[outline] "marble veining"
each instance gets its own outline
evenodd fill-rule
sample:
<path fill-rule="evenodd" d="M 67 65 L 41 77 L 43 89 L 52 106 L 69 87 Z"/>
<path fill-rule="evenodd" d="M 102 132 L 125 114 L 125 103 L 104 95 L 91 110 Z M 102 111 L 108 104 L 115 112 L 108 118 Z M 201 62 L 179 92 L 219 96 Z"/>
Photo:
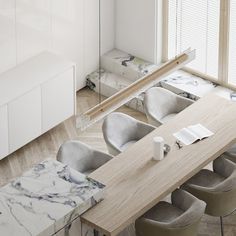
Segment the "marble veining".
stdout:
<path fill-rule="evenodd" d="M 93 180 L 54 160 L 47 160 L 39 164 L 23 175 L 0 189 L 0 235 L 8 236 L 34 236 L 43 235 L 45 236 L 54 234 L 79 216 L 84 212 L 99 202 L 103 199 L 103 191 L 104 185 Z"/>
<path fill-rule="evenodd" d="M 197 100 L 202 97 L 210 93 L 214 93 L 227 99 L 232 100 L 231 95 L 233 91 L 222 86 L 218 85 L 215 83 L 204 79 L 181 70 L 178 70 L 165 78 L 160 82 L 160 86 L 170 90 L 175 93 L 193 100 Z"/>
<path fill-rule="evenodd" d="M 130 54 L 117 49 L 113 49 L 102 56 L 102 66 L 109 71 L 111 71 L 107 67 L 111 66 L 111 61 L 114 66 L 121 68 L 121 74 L 119 75 L 123 75 L 124 69 L 128 68 L 133 71 L 138 72 L 139 76 L 143 76 L 153 71 L 157 68 L 157 65 L 153 64 L 154 63 L 149 62 Z M 123 72 L 122 70 L 123 67 Z"/>
<path fill-rule="evenodd" d="M 104 90 L 102 95 L 107 96 L 105 93 L 109 93 L 110 92 L 106 91 L 104 86 L 110 87 L 110 89 L 114 88 L 115 89 L 118 91 L 126 87 L 132 83 L 133 82 L 129 80 L 124 78 L 123 77 L 109 72 L 101 68 L 100 73 L 101 76 L 100 81 L 99 80 L 99 70 L 96 71 L 90 74 L 86 77 L 87 86 L 91 89 L 96 91 L 97 90 L 99 86 L 99 82 L 101 83 L 101 89 Z"/>
<path fill-rule="evenodd" d="M 185 97 L 195 100 L 197 100 L 202 97 L 206 94 L 214 90 L 214 89 L 218 85 L 210 81 L 205 80 L 201 78 L 188 73 L 181 70 L 178 70 L 165 78 L 161 80 L 161 86 L 171 90 L 176 93 Z"/>
<path fill-rule="evenodd" d="M 128 67 L 145 75 L 149 73 L 155 69 L 156 67 L 157 66 L 153 64 L 149 62 L 148 62 L 136 57 L 129 54 L 123 57 L 114 57 L 113 59 L 115 60 L 123 66 Z"/>

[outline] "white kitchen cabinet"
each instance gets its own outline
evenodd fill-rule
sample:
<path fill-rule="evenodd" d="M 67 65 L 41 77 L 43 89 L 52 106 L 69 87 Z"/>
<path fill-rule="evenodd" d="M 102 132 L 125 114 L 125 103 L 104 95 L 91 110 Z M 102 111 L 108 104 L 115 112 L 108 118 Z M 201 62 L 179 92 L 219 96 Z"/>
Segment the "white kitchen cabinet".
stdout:
<path fill-rule="evenodd" d="M 15 151 L 21 147 L 75 114 L 76 110 L 75 68 L 75 64 L 61 57 L 49 52 L 44 52 L 32 58 L 4 73 L 0 75 L 0 160 Z"/>
<path fill-rule="evenodd" d="M 74 105 L 74 100 L 75 98 L 72 92 L 75 88 L 74 77 L 74 72 L 72 68 L 71 69 L 52 79 L 42 85 L 42 126 L 44 132 L 52 128 L 63 120 L 68 119 L 73 113 L 75 108 Z"/>
<path fill-rule="evenodd" d="M 0 108 L 0 159 L 2 159 L 1 157 L 7 155 L 9 150 L 8 149 L 8 114 L 7 107 L 6 105 L 1 107 Z"/>
<path fill-rule="evenodd" d="M 10 102 L 8 107 L 9 113 L 9 138 L 10 152 L 13 152 L 27 143 L 37 137 L 41 134 L 41 91 L 39 87 L 29 92 L 17 99 L 12 102 Z"/>

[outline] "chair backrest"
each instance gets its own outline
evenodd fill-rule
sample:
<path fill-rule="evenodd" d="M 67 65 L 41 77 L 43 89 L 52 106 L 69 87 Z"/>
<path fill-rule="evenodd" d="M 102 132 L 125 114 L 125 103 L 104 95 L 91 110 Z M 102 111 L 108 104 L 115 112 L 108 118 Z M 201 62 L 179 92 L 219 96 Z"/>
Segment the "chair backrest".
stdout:
<path fill-rule="evenodd" d="M 233 162 L 225 158 L 224 159 L 224 155 L 215 160 L 213 163 L 213 168 L 216 173 L 224 177 L 225 179 L 225 180 L 215 186 L 214 187 L 211 191 L 220 192 L 228 192 L 232 190 L 236 190 L 236 164 Z M 236 196 L 235 194 L 235 198 L 236 200 Z"/>
<path fill-rule="evenodd" d="M 170 91 L 160 87 L 154 87 L 146 91 L 144 99 L 144 106 L 147 116 L 149 115 L 153 116 L 159 120 L 160 120 L 167 115 L 172 113 L 176 113 L 177 101 L 177 96 L 179 96 L 175 94 Z"/>
<path fill-rule="evenodd" d="M 138 121 L 135 119 L 125 114 L 117 112 L 116 112 L 109 114 L 105 119 L 102 126 L 103 134 L 105 141 L 118 148 L 120 147 L 128 141 L 137 139 L 137 125 Z"/>
<path fill-rule="evenodd" d="M 170 220 L 169 222 L 165 220 L 165 221 L 161 222 L 145 216 L 145 215 L 136 221 L 137 236 L 151 236 L 155 235 L 168 236 L 174 236 L 178 235 L 187 236 L 191 235 L 192 236 L 197 236 L 197 233 L 200 220 L 204 213 L 206 205 L 206 203 L 196 198 L 190 194 L 183 190 L 178 189 L 173 192 L 171 197 L 172 199 L 172 204 L 183 211 L 181 215 L 175 218 Z"/>
<path fill-rule="evenodd" d="M 176 189 L 172 194 L 172 204 L 184 211 L 184 213 L 171 222 L 170 223 L 171 227 L 175 228 L 176 227 L 187 227 L 187 226 L 195 224 L 197 222 L 199 222 L 205 211 L 206 205 L 206 203 L 200 200 L 188 192 L 181 189 Z"/>
<path fill-rule="evenodd" d="M 208 187 L 203 186 L 192 183 L 184 186 L 184 190 L 185 189 L 204 201 L 207 202 L 206 213 L 212 216 L 225 216 L 232 213 L 236 208 L 236 164 L 226 159 L 222 157 L 217 158 L 213 163 L 213 168 L 215 173 L 221 177 L 218 183 Z M 212 179 L 214 175 L 210 175 Z"/>
<path fill-rule="evenodd" d="M 236 144 L 235 144 L 229 148 L 225 153 L 225 155 L 227 155 L 231 161 L 235 162 L 236 164 Z"/>
<path fill-rule="evenodd" d="M 90 147 L 83 143 L 76 140 L 70 140 L 61 145 L 57 154 L 57 160 L 65 164 L 82 173 L 90 169 L 92 169 L 92 163 L 93 151 Z"/>

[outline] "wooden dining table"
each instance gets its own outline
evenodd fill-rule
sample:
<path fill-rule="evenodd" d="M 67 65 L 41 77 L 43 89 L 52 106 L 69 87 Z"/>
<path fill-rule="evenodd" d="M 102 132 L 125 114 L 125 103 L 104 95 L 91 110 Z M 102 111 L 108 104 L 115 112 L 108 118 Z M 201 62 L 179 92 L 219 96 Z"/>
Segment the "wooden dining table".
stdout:
<path fill-rule="evenodd" d="M 233 144 L 236 142 L 236 103 L 213 94 L 209 94 L 196 102 L 180 113 L 174 118 L 165 124 L 159 127 L 109 162 L 91 174 L 90 177 L 106 185 L 105 192 L 105 197 L 103 201 L 92 209 L 82 215 L 81 220 L 84 223 L 108 236 L 114 236 L 121 232 L 165 197 L 177 188 L 224 152 Z M 188 146 L 179 147 L 173 134 L 182 128 L 199 123 L 203 125 L 215 134 L 208 138 Z M 165 142 L 171 146 L 171 150 L 162 161 L 153 161 L 153 137 L 160 136 L 164 138 Z"/>

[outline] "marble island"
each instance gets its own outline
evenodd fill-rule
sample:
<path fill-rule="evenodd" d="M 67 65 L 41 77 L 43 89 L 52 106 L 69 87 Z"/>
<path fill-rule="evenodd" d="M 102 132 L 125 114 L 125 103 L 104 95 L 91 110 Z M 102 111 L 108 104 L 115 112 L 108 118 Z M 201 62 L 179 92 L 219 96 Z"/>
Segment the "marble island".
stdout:
<path fill-rule="evenodd" d="M 47 160 L 35 166 L 23 175 L 0 189 L 0 236 L 29 236 L 70 235 L 69 231 L 71 227 L 71 223 L 75 221 L 78 224 L 74 227 L 78 232 L 72 235 L 78 235 L 87 234 L 82 232 L 82 227 L 79 218 L 80 215 L 103 199 L 103 193 L 104 185 L 93 180 L 54 160 Z"/>

